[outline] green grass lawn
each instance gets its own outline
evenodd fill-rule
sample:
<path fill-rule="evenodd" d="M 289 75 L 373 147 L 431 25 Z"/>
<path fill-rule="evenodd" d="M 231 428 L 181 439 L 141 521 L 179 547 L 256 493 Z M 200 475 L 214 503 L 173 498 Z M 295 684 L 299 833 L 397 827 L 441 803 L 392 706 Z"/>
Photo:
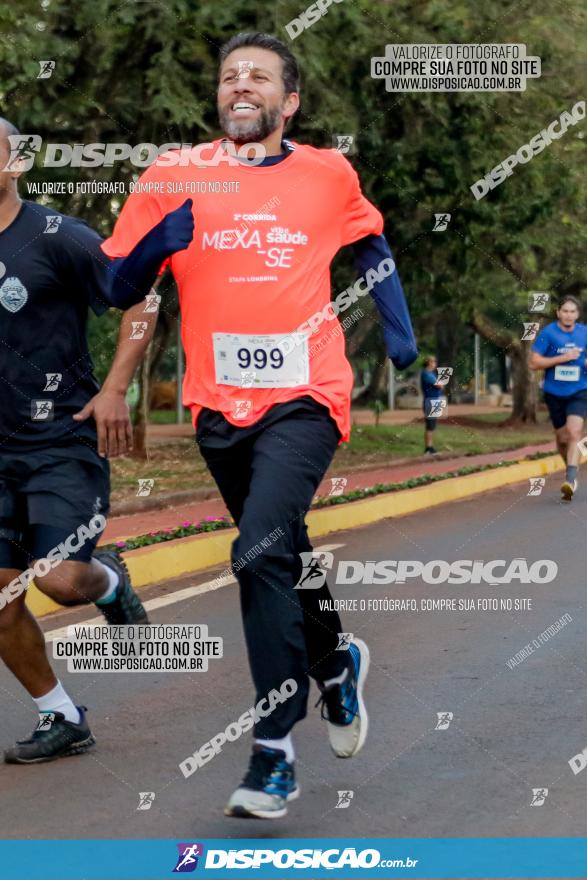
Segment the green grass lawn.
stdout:
<path fill-rule="evenodd" d="M 552 436 L 551 428 L 544 423 L 526 429 L 506 428 L 498 429 L 504 417 L 498 414 L 470 418 L 479 425 L 464 426 L 453 424 L 448 420 L 440 419 L 434 435 L 434 445 L 438 452 L 452 452 L 456 455 L 489 453 L 531 444 L 548 442 Z M 418 456 L 423 453 L 424 427 L 422 423 L 376 427 L 365 425 L 354 427 L 351 436 L 351 443 L 337 451 L 337 464 L 345 465 L 381 464 L 393 459 Z"/>
<path fill-rule="evenodd" d="M 149 424 L 177 424 L 177 413 L 175 409 L 173 410 L 154 410 L 149 413 Z M 189 409 L 184 407 L 183 412 L 183 423 L 188 425 L 191 421 L 191 414 Z"/>
<path fill-rule="evenodd" d="M 214 487 L 213 483 L 193 438 L 160 439 L 151 445 L 148 460 L 142 461 L 126 457 L 112 460 L 113 501 L 118 502 L 135 498 L 139 479 L 155 479 L 152 495 L 190 489 Z M 551 429 L 543 416 L 539 425 L 526 428 L 499 428 L 504 419 L 501 413 L 470 417 L 468 425 L 451 424 L 451 419 L 441 419 L 435 434 L 435 447 L 440 452 L 451 452 L 458 456 L 465 454 L 480 454 L 504 450 L 526 445 L 548 442 L 552 437 Z M 420 456 L 423 451 L 423 423 L 405 425 L 376 427 L 367 425 L 353 427 L 350 443 L 339 447 L 330 469 L 331 473 L 345 473 L 370 467 L 381 467 L 398 459 Z M 163 412 L 154 414 L 160 416 L 175 415 Z"/>

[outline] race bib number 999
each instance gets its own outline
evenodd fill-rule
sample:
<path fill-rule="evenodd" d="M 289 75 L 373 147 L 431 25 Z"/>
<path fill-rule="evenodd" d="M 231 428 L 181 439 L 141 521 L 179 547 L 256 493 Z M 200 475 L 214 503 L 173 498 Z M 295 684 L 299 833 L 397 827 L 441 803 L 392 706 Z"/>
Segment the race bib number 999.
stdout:
<path fill-rule="evenodd" d="M 287 388 L 307 384 L 309 379 L 308 337 L 304 334 L 266 334 L 262 335 L 214 333 L 213 340 L 216 382 L 220 384 L 242 387 L 265 388 Z M 292 337 L 296 344 L 292 347 L 291 343 Z"/>

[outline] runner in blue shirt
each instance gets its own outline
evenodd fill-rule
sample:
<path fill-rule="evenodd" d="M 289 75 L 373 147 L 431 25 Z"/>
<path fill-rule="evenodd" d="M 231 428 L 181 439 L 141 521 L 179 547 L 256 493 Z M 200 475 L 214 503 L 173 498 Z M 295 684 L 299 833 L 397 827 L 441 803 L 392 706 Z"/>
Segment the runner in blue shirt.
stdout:
<path fill-rule="evenodd" d="M 561 486 L 562 498 L 570 502 L 577 489 L 577 476 L 580 457 L 580 451 L 577 445 L 583 435 L 583 423 L 587 413 L 587 370 L 586 365 L 587 325 L 578 322 L 581 305 L 575 297 L 567 295 L 560 300 L 557 310 L 557 321 L 545 326 L 534 341 L 529 367 L 534 370 L 545 370 L 544 397 L 555 432 L 557 447 L 566 464 L 565 482 Z"/>
<path fill-rule="evenodd" d="M 437 452 L 433 445 L 433 432 L 436 428 L 437 418 L 430 415 L 432 408 L 431 401 L 439 399 L 443 396 L 442 384 L 438 382 L 437 369 L 437 361 L 435 357 L 427 357 L 423 363 L 423 368 L 420 375 L 420 381 L 423 398 L 423 407 L 425 419 L 425 454 L 429 455 Z"/>

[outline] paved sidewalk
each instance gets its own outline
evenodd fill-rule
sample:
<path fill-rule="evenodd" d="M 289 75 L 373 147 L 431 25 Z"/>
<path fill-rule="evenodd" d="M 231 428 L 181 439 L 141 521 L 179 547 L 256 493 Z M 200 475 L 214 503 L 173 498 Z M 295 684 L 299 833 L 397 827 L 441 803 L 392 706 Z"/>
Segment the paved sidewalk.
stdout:
<path fill-rule="evenodd" d="M 379 483 L 397 483 L 425 474 L 433 475 L 457 470 L 462 467 L 496 463 L 500 461 L 516 461 L 536 452 L 554 452 L 554 444 L 550 442 L 511 450 L 479 455 L 450 458 L 421 457 L 416 459 L 402 461 L 388 467 L 381 467 L 345 474 L 332 469 L 319 488 L 316 496 L 325 496 L 331 493 L 332 485 L 331 479 L 335 477 L 347 477 L 345 493 L 354 489 L 371 487 Z M 207 517 L 217 517 L 229 514 L 220 497 L 203 500 L 177 504 L 166 508 L 109 518 L 102 542 L 110 542 L 179 526 L 184 522 L 197 522 Z"/>

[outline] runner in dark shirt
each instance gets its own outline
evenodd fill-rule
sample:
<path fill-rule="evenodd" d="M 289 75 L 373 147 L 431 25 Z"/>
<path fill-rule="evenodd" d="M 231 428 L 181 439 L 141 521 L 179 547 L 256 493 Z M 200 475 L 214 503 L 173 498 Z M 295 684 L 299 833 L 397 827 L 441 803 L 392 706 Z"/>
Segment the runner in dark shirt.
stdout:
<path fill-rule="evenodd" d="M 104 292 L 108 283 L 107 263 L 100 249 L 101 237 L 83 222 L 18 197 L 17 182 L 21 172 L 13 150 L 19 134 L 11 124 L 0 119 L 0 657 L 34 699 L 41 717 L 35 736 L 6 751 L 5 761 L 30 764 L 84 751 L 94 743 L 83 708 L 75 706 L 49 666 L 41 630 L 25 605 L 26 585 L 33 574 L 38 589 L 64 606 L 95 602 L 109 623 L 134 623 L 148 620 L 120 557 L 108 551 L 94 551 L 109 508 L 109 456 L 126 452 L 133 440 L 124 393 L 154 331 L 156 315 L 144 314 L 145 303 L 134 306 L 122 317 L 118 350 L 102 391 L 95 378 L 85 336 L 89 308 L 99 315 L 109 307 Z M 133 320 L 142 324 L 142 338 L 132 338 Z"/>

